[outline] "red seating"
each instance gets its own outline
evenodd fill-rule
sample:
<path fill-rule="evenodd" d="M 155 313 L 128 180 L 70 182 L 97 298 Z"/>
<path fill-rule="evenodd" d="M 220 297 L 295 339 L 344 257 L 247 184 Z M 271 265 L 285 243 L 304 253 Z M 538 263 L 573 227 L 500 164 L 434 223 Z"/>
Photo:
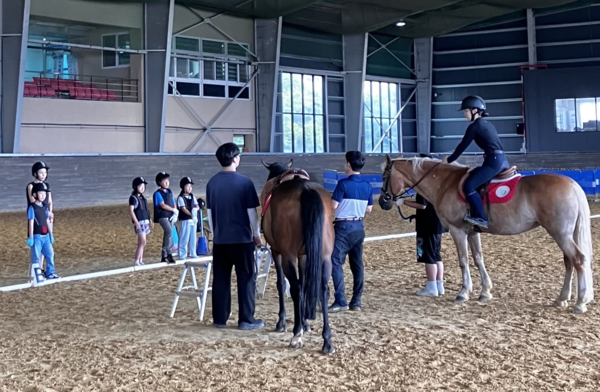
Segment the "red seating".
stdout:
<path fill-rule="evenodd" d="M 112 101 L 118 100 L 117 99 L 116 95 L 114 91 L 113 91 L 110 90 L 106 92 L 108 93 L 107 100 Z"/>
<path fill-rule="evenodd" d="M 79 86 L 78 85 L 75 91 L 76 91 L 76 98 L 81 99 L 87 99 L 87 96 L 86 91 L 83 87 Z"/>
<path fill-rule="evenodd" d="M 99 100 L 101 99 L 101 95 L 99 90 L 95 87 L 94 86 L 91 90 L 91 99 L 95 100 Z"/>
<path fill-rule="evenodd" d="M 93 79 L 89 77 L 83 81 L 68 79 L 62 79 L 63 75 L 56 75 L 56 77 L 34 77 L 32 81 L 24 82 L 23 93 L 23 97 L 65 98 L 81 100 L 108 101 L 121 101 L 121 91 L 112 90 L 107 78 L 106 82 L 93 83 Z"/>

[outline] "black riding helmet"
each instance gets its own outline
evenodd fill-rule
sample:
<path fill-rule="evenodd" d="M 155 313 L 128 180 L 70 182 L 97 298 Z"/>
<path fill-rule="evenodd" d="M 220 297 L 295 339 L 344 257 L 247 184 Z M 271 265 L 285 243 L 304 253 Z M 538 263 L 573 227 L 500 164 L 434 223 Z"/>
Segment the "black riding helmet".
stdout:
<path fill-rule="evenodd" d="M 51 191 L 49 185 L 45 183 L 34 183 L 32 189 L 32 194 L 37 193 L 41 191 L 49 192 Z"/>
<path fill-rule="evenodd" d="M 183 190 L 184 187 L 188 184 L 194 185 L 194 183 L 190 177 L 185 177 L 180 180 L 180 188 Z"/>
<path fill-rule="evenodd" d="M 156 176 L 155 181 L 157 186 L 161 187 L 161 182 L 165 179 L 169 178 L 170 176 L 168 173 L 164 172 L 159 172 Z"/>
<path fill-rule="evenodd" d="M 133 190 L 137 190 L 137 187 L 142 184 L 146 185 L 148 184 L 143 177 L 137 177 L 133 180 L 132 185 Z"/>
<path fill-rule="evenodd" d="M 49 166 L 48 166 L 43 162 L 39 161 L 41 162 L 36 162 L 32 167 L 32 176 L 34 176 L 35 177 L 38 171 L 42 169 L 46 169 L 47 171 L 49 170 Z"/>
<path fill-rule="evenodd" d="M 461 107 L 458 111 L 462 111 L 466 109 L 477 109 L 480 111 L 485 111 L 486 109 L 486 104 L 482 97 L 476 96 L 467 96 L 467 97 L 463 99 L 461 103 Z"/>

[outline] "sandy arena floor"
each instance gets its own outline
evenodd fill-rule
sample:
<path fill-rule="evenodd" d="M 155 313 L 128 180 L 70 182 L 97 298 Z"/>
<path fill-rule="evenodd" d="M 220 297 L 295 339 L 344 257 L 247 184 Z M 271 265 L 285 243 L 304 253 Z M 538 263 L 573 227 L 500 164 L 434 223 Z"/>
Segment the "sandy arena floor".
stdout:
<path fill-rule="evenodd" d="M 544 231 L 536 230 L 524 235 L 512 237 L 482 236 L 487 267 L 494 284 L 494 301 L 484 306 L 474 301 L 458 306 L 453 301 L 461 281 L 452 239 L 445 236 L 442 255 L 446 263 L 447 296 L 440 298 L 418 298 L 413 293 L 425 281 L 423 268 L 414 262 L 414 238 L 371 243 L 365 246 L 366 286 L 362 311 L 331 315 L 335 355 L 321 356 L 320 320 L 312 322 L 313 329 L 303 350 L 287 349 L 291 334 L 273 334 L 278 308 L 273 273 L 264 299 L 257 300 L 257 315 L 266 321 L 265 331 L 244 332 L 236 330 L 235 303 L 229 329 L 219 330 L 210 327 L 210 298 L 205 323 L 198 322 L 193 299 L 183 298 L 175 319 L 167 318 L 181 269 L 174 267 L 0 294 L 0 391 L 339 391 L 600 391 L 600 311 L 593 303 L 586 315 L 574 316 L 569 309 L 556 309 L 551 306 L 560 289 L 564 274 L 562 255 Z M 132 265 L 135 240 L 124 206 L 56 212 L 56 271 L 63 276 Z M 0 270 L 1 285 L 25 282 L 29 257 L 26 244 L 24 213 L 0 215 L 0 232 L 5 244 Z M 368 236 L 412 231 L 412 226 L 401 222 L 395 212 L 384 213 L 377 208 L 367 221 Z M 150 235 L 146 263 L 159 261 L 160 228 Z M 593 220 L 594 249 L 600 249 L 600 220 Z M 474 266 L 472 271 L 476 294 L 481 284 Z M 292 304 L 288 299 L 288 332 L 292 326 Z M 600 205 L 593 204 L 592 213 L 600 214 Z"/>

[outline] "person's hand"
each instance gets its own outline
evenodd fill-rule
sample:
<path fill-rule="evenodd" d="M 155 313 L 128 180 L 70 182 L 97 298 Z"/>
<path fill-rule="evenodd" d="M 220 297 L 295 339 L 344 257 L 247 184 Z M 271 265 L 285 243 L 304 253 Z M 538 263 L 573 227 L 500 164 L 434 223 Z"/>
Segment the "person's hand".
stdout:
<path fill-rule="evenodd" d="M 50 244 L 53 244 L 54 242 L 54 238 L 53 233 L 50 233 L 49 236 Z"/>
<path fill-rule="evenodd" d="M 150 221 L 150 228 L 153 229 L 154 227 L 154 222 L 152 221 Z"/>
<path fill-rule="evenodd" d="M 397 206 L 402 206 L 404 204 L 404 200 L 405 199 L 401 198 L 397 200 L 396 203 Z"/>
<path fill-rule="evenodd" d="M 141 224 L 140 226 L 139 222 L 138 222 L 134 224 L 134 227 L 136 232 L 141 231 Z"/>
<path fill-rule="evenodd" d="M 446 156 L 442 159 L 442 163 L 446 164 L 450 163 L 448 161 L 448 158 L 450 157 Z"/>
<path fill-rule="evenodd" d="M 260 236 L 256 237 L 254 237 L 254 242 L 255 246 L 260 247 L 262 246 L 262 241 Z"/>
<path fill-rule="evenodd" d="M 34 241 L 33 237 L 30 237 L 29 239 L 28 237 L 27 244 L 29 247 L 33 247 L 34 245 Z"/>

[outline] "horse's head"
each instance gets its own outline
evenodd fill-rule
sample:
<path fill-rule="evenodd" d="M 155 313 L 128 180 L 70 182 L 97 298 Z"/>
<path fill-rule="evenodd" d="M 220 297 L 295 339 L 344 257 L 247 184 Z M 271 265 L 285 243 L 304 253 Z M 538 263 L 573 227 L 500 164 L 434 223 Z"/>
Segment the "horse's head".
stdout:
<path fill-rule="evenodd" d="M 271 163 L 272 164 L 265 163 L 261 158 L 261 161 L 265 167 L 269 170 L 269 174 L 267 180 L 268 181 L 279 176 L 280 176 L 288 170 L 293 166 L 293 159 L 292 159 L 286 164 L 284 164 L 279 162 Z"/>
<path fill-rule="evenodd" d="M 393 159 L 388 155 L 386 155 L 386 161 L 381 166 L 383 172 L 382 177 L 383 183 L 379 200 L 380 207 L 384 210 L 391 210 L 399 196 L 408 187 L 405 185 L 407 182 L 406 177 L 395 167 L 406 160 L 398 159 Z"/>

